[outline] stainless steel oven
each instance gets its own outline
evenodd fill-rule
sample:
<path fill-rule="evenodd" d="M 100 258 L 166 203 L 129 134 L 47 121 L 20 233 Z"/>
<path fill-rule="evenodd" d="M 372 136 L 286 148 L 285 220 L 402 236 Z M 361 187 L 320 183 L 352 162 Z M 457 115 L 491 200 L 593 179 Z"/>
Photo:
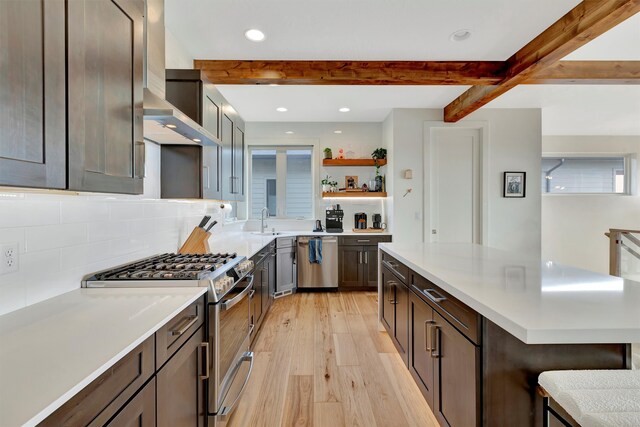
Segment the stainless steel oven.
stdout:
<path fill-rule="evenodd" d="M 208 337 L 210 348 L 214 350 L 209 364 L 208 397 L 208 425 L 217 427 L 224 426 L 243 392 L 249 379 L 253 366 L 254 354 L 249 351 L 250 337 L 253 327 L 250 321 L 251 297 L 254 279 L 253 275 L 247 275 L 241 280 L 218 302 L 212 302 L 208 304 L 208 310 L 209 324 Z"/>

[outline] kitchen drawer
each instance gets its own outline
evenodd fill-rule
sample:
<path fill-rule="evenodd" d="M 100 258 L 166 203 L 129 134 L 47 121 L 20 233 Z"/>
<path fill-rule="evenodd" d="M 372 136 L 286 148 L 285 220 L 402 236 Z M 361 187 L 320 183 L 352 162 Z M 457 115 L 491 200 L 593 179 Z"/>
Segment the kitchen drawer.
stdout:
<path fill-rule="evenodd" d="M 383 252 L 382 263 L 385 266 L 390 270 L 405 284 L 409 284 L 409 269 L 403 264 L 396 260 L 396 259 L 385 252 Z"/>
<path fill-rule="evenodd" d="M 296 238 L 295 236 L 291 236 L 289 237 L 281 237 L 277 238 L 277 249 L 288 248 L 292 248 L 296 246 Z"/>
<path fill-rule="evenodd" d="M 156 366 L 158 370 L 188 339 L 204 322 L 204 296 L 195 301 L 156 332 Z"/>
<path fill-rule="evenodd" d="M 63 426 L 67 427 L 82 426 L 102 426 L 137 392 L 154 373 L 155 369 L 154 360 L 154 338 L 151 336 L 72 398 L 42 422 L 39 426 Z"/>
<path fill-rule="evenodd" d="M 362 236 L 340 236 L 339 241 L 339 245 L 347 245 L 351 246 L 356 245 L 360 246 L 365 245 L 376 245 L 382 242 L 391 242 L 391 235 L 379 236 L 366 235 L 364 232 Z"/>
<path fill-rule="evenodd" d="M 411 272 L 410 286 L 412 291 L 431 306 L 457 329 L 470 340 L 477 344 L 480 342 L 480 331 L 481 323 L 479 314 L 443 290 L 439 287 L 416 273 Z"/>

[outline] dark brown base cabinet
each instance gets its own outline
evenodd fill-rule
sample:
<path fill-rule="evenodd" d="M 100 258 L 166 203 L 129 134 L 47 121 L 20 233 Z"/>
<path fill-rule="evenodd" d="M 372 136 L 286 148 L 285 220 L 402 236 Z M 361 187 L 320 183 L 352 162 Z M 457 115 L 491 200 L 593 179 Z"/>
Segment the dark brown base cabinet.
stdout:
<path fill-rule="evenodd" d="M 381 286 L 380 319 L 401 355 L 406 360 L 411 374 L 440 425 L 458 427 L 483 426 L 542 426 L 542 399 L 536 392 L 538 374 L 546 370 L 559 369 L 623 369 L 629 366 L 629 345 L 620 344 L 527 345 L 473 310 L 434 284 L 413 272 L 393 258 L 383 252 Z M 405 299 L 408 305 L 406 311 L 408 346 L 404 344 Z"/>
<path fill-rule="evenodd" d="M 104 373 L 43 421 L 39 426 L 64 427 L 105 426 L 138 426 L 142 427 L 169 426 L 182 426 L 203 427 L 206 422 L 204 403 L 204 380 L 207 375 L 206 356 L 208 349 L 204 333 L 204 296 L 192 304 Z"/>
<path fill-rule="evenodd" d="M 393 273 L 386 266 L 382 268 L 383 299 L 382 308 L 382 321 L 405 364 L 408 365 L 409 347 L 408 348 L 409 338 L 409 290 L 399 277 Z"/>
<path fill-rule="evenodd" d="M 377 290 L 378 263 L 378 242 L 391 242 L 391 236 L 365 236 L 361 237 L 357 236 L 341 236 L 339 239 L 339 288 L 342 290 Z"/>
<path fill-rule="evenodd" d="M 254 287 L 251 299 L 251 322 L 253 325 L 253 331 L 251 335 L 251 345 L 255 342 L 264 319 L 274 300 L 274 296 L 276 284 L 276 268 L 277 270 L 275 247 L 275 242 L 272 242 L 252 258 L 254 265 Z"/>

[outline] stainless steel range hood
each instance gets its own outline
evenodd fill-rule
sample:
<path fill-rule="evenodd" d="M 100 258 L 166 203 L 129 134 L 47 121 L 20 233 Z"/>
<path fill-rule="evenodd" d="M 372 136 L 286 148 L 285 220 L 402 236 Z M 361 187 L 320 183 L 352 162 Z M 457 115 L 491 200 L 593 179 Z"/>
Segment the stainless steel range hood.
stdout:
<path fill-rule="evenodd" d="M 145 78 L 144 101 L 144 138 L 160 144 L 216 145 L 220 143 L 216 137 L 170 103 L 165 98 L 165 35 L 164 12 L 164 0 L 145 0 Z"/>

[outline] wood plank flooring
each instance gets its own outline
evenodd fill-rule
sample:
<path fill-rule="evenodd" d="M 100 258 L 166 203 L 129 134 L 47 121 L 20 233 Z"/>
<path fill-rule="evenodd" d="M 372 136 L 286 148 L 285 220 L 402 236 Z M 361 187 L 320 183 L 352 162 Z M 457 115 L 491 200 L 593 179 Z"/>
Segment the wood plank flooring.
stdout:
<path fill-rule="evenodd" d="M 265 320 L 254 348 L 255 355 L 254 370 L 246 391 L 229 421 L 228 427 L 257 426 L 271 427 L 280 426 L 348 427 L 438 426 L 437 422 L 395 349 L 388 333 L 379 331 L 377 316 L 377 294 L 372 292 L 353 292 L 349 293 L 301 293 L 276 300 Z"/>

